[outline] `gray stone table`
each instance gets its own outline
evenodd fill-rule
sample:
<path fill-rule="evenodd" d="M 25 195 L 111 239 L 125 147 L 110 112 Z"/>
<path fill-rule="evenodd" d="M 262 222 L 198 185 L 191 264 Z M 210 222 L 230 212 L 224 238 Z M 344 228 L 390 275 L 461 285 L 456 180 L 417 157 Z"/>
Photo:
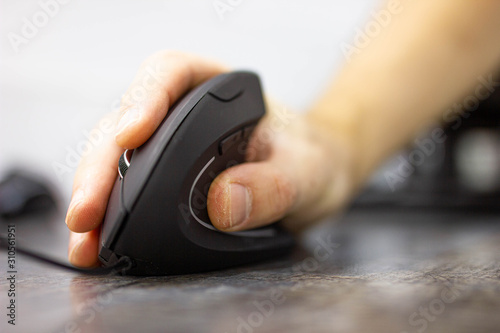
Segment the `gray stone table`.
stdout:
<path fill-rule="evenodd" d="M 500 226 L 499 215 L 456 210 L 452 212 L 403 209 L 358 209 L 350 211 L 334 223 L 327 223 L 310 232 L 291 256 L 264 263 L 221 271 L 183 276 L 155 277 L 84 276 L 52 267 L 18 256 L 16 326 L 8 325 L 6 313 L 8 281 L 3 277 L 0 283 L 1 332 L 299 332 L 500 332 Z M 46 216 L 46 221 L 16 221 L 18 237 L 32 248 L 40 248 L 61 259 L 65 258 L 66 234 L 61 216 Z M 0 268 L 3 276 L 7 277 L 6 254 L 3 250 Z"/>

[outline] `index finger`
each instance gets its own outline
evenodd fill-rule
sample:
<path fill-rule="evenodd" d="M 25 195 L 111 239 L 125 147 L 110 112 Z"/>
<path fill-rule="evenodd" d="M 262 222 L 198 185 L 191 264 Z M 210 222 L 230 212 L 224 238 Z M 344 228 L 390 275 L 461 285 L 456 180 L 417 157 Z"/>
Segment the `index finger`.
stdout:
<path fill-rule="evenodd" d="M 169 107 L 185 93 L 200 83 L 227 70 L 224 66 L 214 61 L 205 59 L 192 54 L 175 51 L 161 51 L 150 56 L 141 66 L 131 85 L 122 99 L 120 110 L 120 118 L 118 122 L 115 139 L 118 145 L 127 149 L 135 148 L 143 144 L 154 132 L 165 116 Z"/>

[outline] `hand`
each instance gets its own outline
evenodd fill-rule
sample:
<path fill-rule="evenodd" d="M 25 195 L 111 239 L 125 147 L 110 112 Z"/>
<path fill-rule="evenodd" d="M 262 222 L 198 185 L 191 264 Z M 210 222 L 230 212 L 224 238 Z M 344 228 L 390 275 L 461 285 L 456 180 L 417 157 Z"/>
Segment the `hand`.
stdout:
<path fill-rule="evenodd" d="M 247 148 L 246 163 L 228 169 L 222 173 L 213 181 L 208 194 L 207 207 L 210 219 L 214 226 L 223 231 L 237 231 L 261 227 L 282 219 L 287 228 L 294 231 L 299 231 L 311 225 L 319 219 L 342 207 L 351 196 L 354 188 L 352 178 L 350 163 L 352 155 L 347 141 L 325 131 L 307 116 L 288 111 L 286 107 L 268 99 L 266 103 L 267 113 L 253 133 Z"/>
<path fill-rule="evenodd" d="M 309 225 L 320 217 L 343 205 L 352 191 L 350 168 L 350 151 L 347 144 L 332 134 L 323 131 L 305 116 L 299 116 L 274 103 L 268 103 L 268 113 L 255 130 L 247 149 L 247 163 L 230 168 L 219 175 L 212 184 L 208 196 L 208 212 L 213 225 L 223 231 L 245 230 L 265 225 L 286 217 L 286 225 L 293 229 L 300 229 Z M 180 52 L 164 51 L 153 55 L 142 64 L 136 77 L 122 100 L 119 113 L 107 116 L 117 122 L 116 133 L 104 138 L 103 143 L 82 159 L 75 176 L 72 198 L 65 221 L 71 231 L 69 245 L 69 261 L 76 266 L 89 267 L 97 265 L 99 231 L 110 193 L 117 175 L 117 162 L 124 149 L 132 149 L 140 146 L 154 133 L 171 105 L 186 92 L 202 82 L 228 70 L 218 63 Z"/>

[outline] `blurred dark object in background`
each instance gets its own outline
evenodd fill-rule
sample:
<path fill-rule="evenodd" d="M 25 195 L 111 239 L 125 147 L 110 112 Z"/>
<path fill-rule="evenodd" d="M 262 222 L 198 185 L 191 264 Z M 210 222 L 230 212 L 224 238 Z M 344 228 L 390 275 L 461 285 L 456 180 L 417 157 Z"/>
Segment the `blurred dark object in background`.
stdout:
<path fill-rule="evenodd" d="M 56 202 L 55 197 L 50 185 L 45 181 L 39 177 L 20 170 L 13 170 L 8 173 L 0 183 L 0 217 L 7 219 L 15 218 L 35 214 L 42 214 L 56 210 Z"/>
<path fill-rule="evenodd" d="M 435 127 L 425 135 L 415 140 L 414 144 L 395 158 L 375 176 L 373 180 L 354 202 L 353 206 L 385 207 L 394 205 L 403 207 L 426 208 L 460 208 L 484 211 L 496 211 L 500 209 L 500 89 L 496 89 L 488 98 L 480 102 L 478 97 L 473 95 L 466 97 L 461 104 L 456 104 L 443 114 L 443 130 Z"/>

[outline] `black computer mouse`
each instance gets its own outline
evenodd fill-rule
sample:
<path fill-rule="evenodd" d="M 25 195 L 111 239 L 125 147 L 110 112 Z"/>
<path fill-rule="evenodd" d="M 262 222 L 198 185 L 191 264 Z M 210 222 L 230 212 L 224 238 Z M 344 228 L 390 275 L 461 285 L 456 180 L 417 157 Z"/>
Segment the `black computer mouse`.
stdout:
<path fill-rule="evenodd" d="M 227 233 L 215 229 L 209 219 L 206 207 L 208 189 L 211 183 L 219 173 L 231 166 L 244 162 L 246 145 L 255 126 L 265 113 L 265 107 L 258 75 L 242 71 L 219 75 L 197 87 L 175 104 L 151 138 L 142 146 L 132 151 L 126 151 L 119 160 L 119 173 L 110 197 L 101 233 L 99 257 L 104 266 L 113 266 L 123 257 L 130 259 L 132 264 L 126 274 L 137 275 L 164 275 L 192 273 L 219 269 L 266 259 L 287 253 L 293 247 L 293 238 L 277 224 L 253 230 Z"/>
<path fill-rule="evenodd" d="M 42 214 L 54 211 L 57 206 L 53 188 L 47 182 L 47 181 L 38 175 L 19 169 L 12 169 L 0 182 L 0 217 L 7 219 L 17 218 L 29 215 Z"/>

